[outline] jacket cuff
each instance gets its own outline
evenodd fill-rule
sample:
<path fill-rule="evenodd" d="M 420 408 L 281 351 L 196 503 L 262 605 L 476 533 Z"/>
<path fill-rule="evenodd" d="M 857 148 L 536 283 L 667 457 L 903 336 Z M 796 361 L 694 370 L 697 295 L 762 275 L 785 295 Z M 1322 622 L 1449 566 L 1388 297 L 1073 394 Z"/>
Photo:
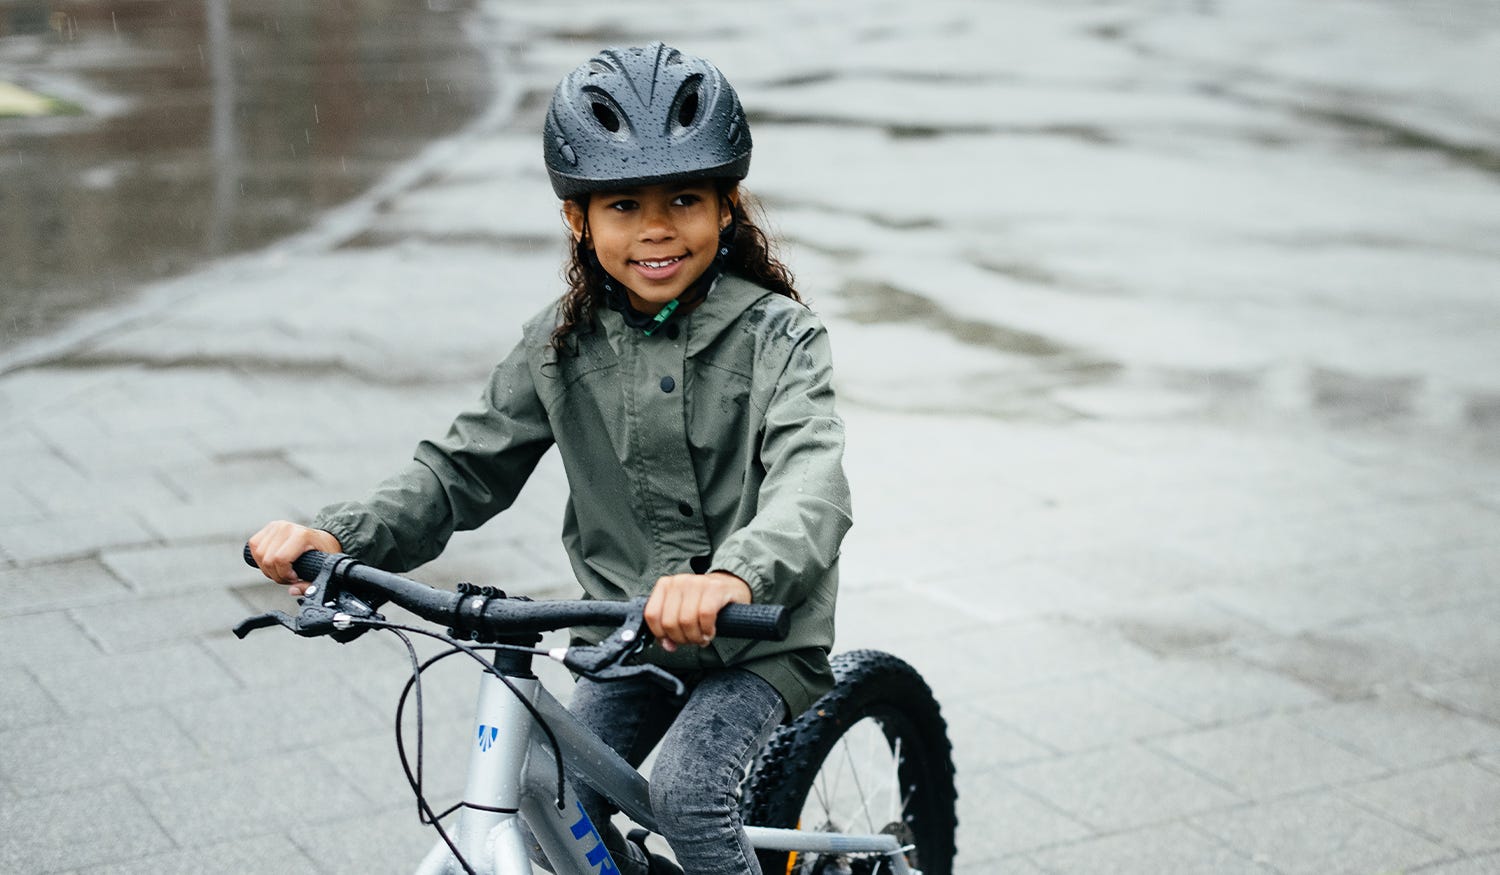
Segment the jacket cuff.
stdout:
<path fill-rule="evenodd" d="M 763 603 L 768 596 L 769 588 L 766 581 L 762 576 L 758 569 L 743 558 L 731 556 L 716 560 L 710 565 L 710 571 L 722 571 L 733 575 L 746 582 L 751 591 L 753 603 Z"/>
<path fill-rule="evenodd" d="M 359 514 L 352 511 L 334 506 L 320 511 L 309 524 L 310 528 L 326 531 L 339 541 L 340 547 L 345 554 L 358 558 L 368 554 L 372 540 L 362 532 Z"/>

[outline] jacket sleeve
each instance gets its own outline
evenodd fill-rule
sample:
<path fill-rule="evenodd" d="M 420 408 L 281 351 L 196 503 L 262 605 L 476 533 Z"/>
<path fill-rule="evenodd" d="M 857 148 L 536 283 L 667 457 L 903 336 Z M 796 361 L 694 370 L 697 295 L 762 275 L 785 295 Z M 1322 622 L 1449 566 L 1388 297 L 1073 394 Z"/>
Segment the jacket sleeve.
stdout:
<path fill-rule="evenodd" d="M 830 349 L 826 330 L 819 322 L 803 332 L 793 344 L 784 367 L 773 388 L 766 408 L 759 452 L 765 475 L 758 492 L 757 511 L 749 523 L 729 536 L 714 553 L 712 568 L 734 574 L 749 583 L 754 602 L 797 606 L 808 596 L 808 590 L 835 564 L 843 538 L 852 524 L 850 491 L 842 463 L 845 440 L 844 424 L 835 412 Z"/>
<path fill-rule="evenodd" d="M 494 371 L 482 396 L 456 418 L 443 439 L 419 443 L 413 460 L 402 471 L 380 483 L 364 501 L 332 504 L 319 512 L 311 526 L 331 532 L 346 552 L 376 566 L 391 571 L 407 571 L 439 555 L 454 531 L 472 530 L 512 504 L 553 439 L 550 423 L 536 391 L 524 340 Z"/>

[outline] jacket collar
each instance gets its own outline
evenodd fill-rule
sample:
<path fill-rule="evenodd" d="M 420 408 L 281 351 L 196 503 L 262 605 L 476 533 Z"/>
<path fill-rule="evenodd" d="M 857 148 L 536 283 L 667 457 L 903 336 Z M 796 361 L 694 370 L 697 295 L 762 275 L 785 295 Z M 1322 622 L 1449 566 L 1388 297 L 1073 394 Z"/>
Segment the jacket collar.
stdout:
<path fill-rule="evenodd" d="M 717 278 L 704 300 L 690 313 L 672 318 L 685 332 L 687 341 L 685 356 L 692 357 L 703 351 L 739 318 L 743 313 L 772 292 L 733 274 L 726 273 Z M 612 348 L 618 356 L 628 338 L 647 342 L 663 339 L 657 335 L 648 338 L 638 329 L 628 326 L 620 314 L 612 310 L 602 309 L 596 312 Z"/>

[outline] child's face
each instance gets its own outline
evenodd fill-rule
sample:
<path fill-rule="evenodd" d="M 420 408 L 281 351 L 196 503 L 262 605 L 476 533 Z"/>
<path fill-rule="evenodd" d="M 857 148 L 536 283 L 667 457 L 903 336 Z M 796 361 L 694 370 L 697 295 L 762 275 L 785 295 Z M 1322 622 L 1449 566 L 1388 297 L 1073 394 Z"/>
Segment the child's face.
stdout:
<path fill-rule="evenodd" d="M 734 192 L 721 198 L 712 180 L 651 186 L 592 195 L 587 206 L 587 226 L 590 244 L 604 269 L 625 287 L 633 307 L 651 315 L 679 296 L 709 268 L 716 254 L 720 230 L 731 222 L 730 205 Z M 564 203 L 565 215 L 577 239 L 584 231 L 584 210 L 573 200 Z"/>

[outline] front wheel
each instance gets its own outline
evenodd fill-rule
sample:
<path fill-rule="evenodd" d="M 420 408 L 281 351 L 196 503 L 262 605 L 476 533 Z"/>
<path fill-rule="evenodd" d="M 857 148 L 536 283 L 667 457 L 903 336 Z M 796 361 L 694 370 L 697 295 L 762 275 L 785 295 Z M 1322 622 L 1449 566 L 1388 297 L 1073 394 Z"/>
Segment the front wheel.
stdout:
<path fill-rule="evenodd" d="M 743 822 L 750 825 L 857 833 L 890 833 L 911 847 L 907 862 L 925 875 L 951 875 L 956 827 L 954 772 L 945 721 L 927 684 L 912 666 L 889 654 L 871 649 L 840 654 L 831 659 L 836 686 L 792 723 L 777 730 L 759 756 L 742 803 Z M 850 857 L 759 851 L 759 859 L 765 875 L 827 875 L 845 872 L 862 875 L 890 872 L 881 857 Z"/>

